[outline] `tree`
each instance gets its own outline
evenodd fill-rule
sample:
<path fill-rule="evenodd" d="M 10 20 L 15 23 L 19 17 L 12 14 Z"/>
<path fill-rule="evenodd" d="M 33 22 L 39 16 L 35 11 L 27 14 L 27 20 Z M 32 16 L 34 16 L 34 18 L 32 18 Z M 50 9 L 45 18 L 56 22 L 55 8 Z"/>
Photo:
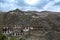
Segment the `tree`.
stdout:
<path fill-rule="evenodd" d="M 26 40 L 24 38 L 20 38 L 20 40 Z"/>
<path fill-rule="evenodd" d="M 11 39 L 9 40 L 17 40 L 16 37 L 11 37 Z"/>
<path fill-rule="evenodd" d="M 8 40 L 8 39 L 5 35 L 1 34 L 0 35 L 0 40 Z"/>

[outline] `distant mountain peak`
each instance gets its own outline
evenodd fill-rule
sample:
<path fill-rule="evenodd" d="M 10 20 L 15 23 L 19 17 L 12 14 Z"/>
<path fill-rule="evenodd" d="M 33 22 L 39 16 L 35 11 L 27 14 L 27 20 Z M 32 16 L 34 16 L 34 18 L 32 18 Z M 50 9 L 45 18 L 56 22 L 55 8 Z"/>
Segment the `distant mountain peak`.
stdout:
<path fill-rule="evenodd" d="M 19 11 L 20 11 L 18 8 L 14 10 Z"/>
<path fill-rule="evenodd" d="M 20 14 L 24 12 L 22 11 L 21 10 L 17 8 L 17 9 L 10 11 L 6 12 L 8 13 L 13 14 Z"/>
<path fill-rule="evenodd" d="M 19 12 L 23 12 L 17 8 L 18 9 L 16 9 L 12 11 Z"/>
<path fill-rule="evenodd" d="M 8 12 L 23 12 L 21 10 L 17 8 L 17 9 L 10 11 Z"/>

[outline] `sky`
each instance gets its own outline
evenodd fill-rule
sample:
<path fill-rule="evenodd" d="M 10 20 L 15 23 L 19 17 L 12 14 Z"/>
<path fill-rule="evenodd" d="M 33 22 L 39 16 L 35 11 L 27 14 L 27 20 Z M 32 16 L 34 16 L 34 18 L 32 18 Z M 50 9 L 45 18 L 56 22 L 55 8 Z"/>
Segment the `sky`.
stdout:
<path fill-rule="evenodd" d="M 60 12 L 60 0 L 0 0 L 0 11 L 6 11 L 13 10 L 17 8 L 24 11 L 29 11 L 27 10 L 36 11 L 51 11 Z"/>

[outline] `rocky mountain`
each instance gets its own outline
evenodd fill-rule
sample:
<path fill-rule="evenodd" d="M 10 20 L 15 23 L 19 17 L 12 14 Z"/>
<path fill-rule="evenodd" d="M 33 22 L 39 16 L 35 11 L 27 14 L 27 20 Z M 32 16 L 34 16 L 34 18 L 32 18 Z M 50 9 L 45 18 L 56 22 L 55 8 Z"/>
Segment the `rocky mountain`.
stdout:
<path fill-rule="evenodd" d="M 27 26 L 40 27 L 46 27 L 46 30 L 48 27 L 48 29 L 52 28 L 52 30 L 56 31 L 60 31 L 60 12 L 56 12 L 46 11 L 39 12 L 35 11 L 22 11 L 18 9 L 15 10 L 14 10 L 7 12 L 0 12 L 0 27 L 6 26 L 13 27 L 15 25 L 20 25 Z"/>

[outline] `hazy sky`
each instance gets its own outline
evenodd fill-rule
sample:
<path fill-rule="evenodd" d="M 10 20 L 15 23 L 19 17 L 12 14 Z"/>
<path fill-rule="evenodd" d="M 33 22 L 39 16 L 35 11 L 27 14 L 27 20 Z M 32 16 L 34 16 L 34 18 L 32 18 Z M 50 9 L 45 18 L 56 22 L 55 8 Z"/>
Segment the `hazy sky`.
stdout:
<path fill-rule="evenodd" d="M 6 11 L 13 10 L 17 8 L 19 8 L 21 10 L 31 10 L 40 11 L 44 10 L 51 11 L 55 11 L 60 12 L 60 0 L 0 0 L 0 11 Z"/>

